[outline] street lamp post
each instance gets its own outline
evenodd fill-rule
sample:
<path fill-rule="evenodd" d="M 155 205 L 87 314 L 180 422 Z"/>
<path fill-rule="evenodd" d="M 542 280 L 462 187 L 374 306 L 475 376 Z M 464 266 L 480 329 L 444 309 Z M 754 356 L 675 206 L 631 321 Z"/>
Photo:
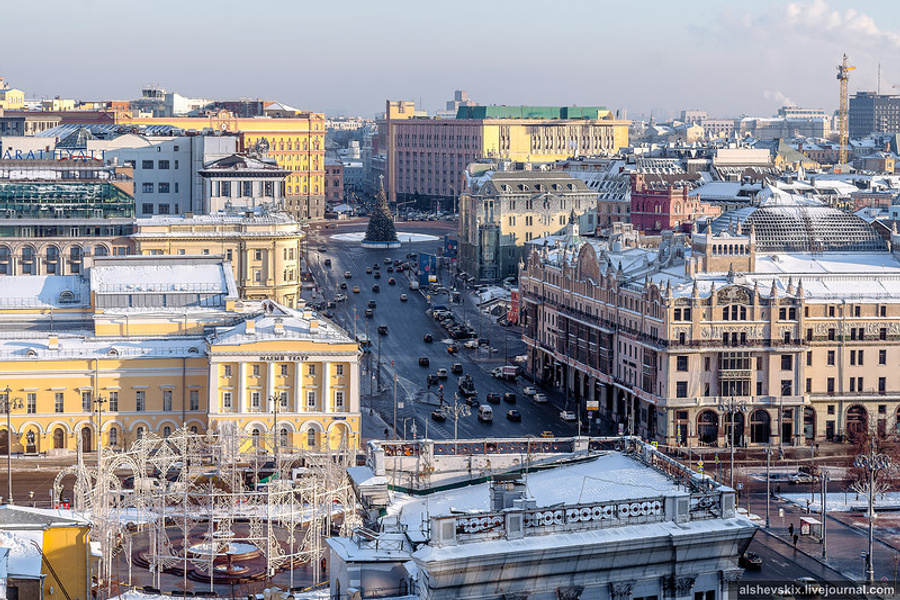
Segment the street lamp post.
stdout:
<path fill-rule="evenodd" d="M 396 440 L 397 426 L 397 377 L 396 370 L 393 376 L 394 383 L 393 398 L 393 435 Z M 393 366 L 393 360 L 392 363 Z"/>
<path fill-rule="evenodd" d="M 766 529 L 770 529 L 770 508 L 771 492 L 770 485 L 771 481 L 770 476 L 770 460 L 772 452 L 771 443 L 766 448 L 766 525 Z"/>
<path fill-rule="evenodd" d="M 828 473 L 823 468 L 822 478 L 821 501 L 822 540 L 822 559 L 827 561 L 827 529 L 826 512 L 827 490 Z"/>
<path fill-rule="evenodd" d="M 6 412 L 7 428 L 6 432 L 7 442 L 7 501 L 9 505 L 13 504 L 11 457 L 12 436 L 11 427 L 11 414 L 12 410 L 21 409 L 23 404 L 20 399 L 11 399 L 12 390 L 8 385 L 3 391 L 2 410 Z"/>
<path fill-rule="evenodd" d="M 277 394 L 270 397 L 270 401 L 272 402 L 273 420 L 273 431 L 274 437 L 273 452 L 273 456 L 276 472 L 279 470 L 279 465 L 278 461 L 279 457 L 280 433 L 278 429 L 278 414 L 279 404 L 281 401 L 281 396 Z M 329 399 L 325 398 L 323 401 L 327 403 Z M 327 378 L 327 373 L 325 375 Z"/>
<path fill-rule="evenodd" d="M 856 455 L 853 463 L 855 467 L 866 471 L 868 478 L 868 550 L 866 558 L 866 577 L 869 584 L 874 584 L 873 546 L 874 532 L 874 493 L 875 475 L 877 471 L 889 468 L 891 461 L 887 455 L 876 452 L 874 436 L 870 436 L 870 447 L 868 453 Z"/>
<path fill-rule="evenodd" d="M 739 412 L 743 412 L 744 407 L 744 403 L 736 400 L 732 395 L 730 400 L 719 405 L 719 410 L 728 414 L 730 418 L 730 422 L 731 426 L 728 432 L 730 452 L 730 487 L 734 490 L 734 457 L 735 435 L 735 413 Z"/>
<path fill-rule="evenodd" d="M 471 412 L 467 403 L 459 404 L 459 394 L 454 392 L 454 402 L 452 405 L 448 403 L 442 405 L 441 410 L 445 416 L 451 416 L 454 420 L 454 440 L 458 440 L 458 418 L 461 416 L 469 416 Z"/>

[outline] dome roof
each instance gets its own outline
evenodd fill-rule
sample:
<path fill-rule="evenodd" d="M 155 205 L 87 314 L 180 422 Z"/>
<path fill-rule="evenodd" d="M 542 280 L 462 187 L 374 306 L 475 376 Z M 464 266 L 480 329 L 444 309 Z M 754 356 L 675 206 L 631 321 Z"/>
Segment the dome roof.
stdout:
<path fill-rule="evenodd" d="M 745 207 L 725 213 L 710 222 L 710 231 L 714 234 L 725 232 L 740 224 L 745 235 L 753 225 L 756 238 L 756 249 L 761 252 L 861 252 L 888 251 L 887 243 L 870 225 L 855 215 L 825 205 L 819 201 L 792 195 L 773 188 L 768 188 L 763 194 L 768 196 L 757 205 Z"/>

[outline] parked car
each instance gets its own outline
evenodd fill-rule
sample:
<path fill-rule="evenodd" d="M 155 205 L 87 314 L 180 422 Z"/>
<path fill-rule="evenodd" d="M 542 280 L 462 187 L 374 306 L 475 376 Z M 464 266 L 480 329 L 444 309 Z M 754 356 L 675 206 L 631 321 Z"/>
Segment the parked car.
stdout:
<path fill-rule="evenodd" d="M 534 394 L 533 399 L 534 403 L 546 403 L 548 400 L 545 394 L 539 392 L 539 393 Z"/>
<path fill-rule="evenodd" d="M 559 415 L 562 420 L 569 422 L 576 421 L 577 417 L 574 411 L 560 411 Z"/>
<path fill-rule="evenodd" d="M 508 403 L 516 403 L 517 397 L 516 399 L 516 395 L 517 394 L 508 392 L 503 394 L 503 400 Z"/>
<path fill-rule="evenodd" d="M 445 379 L 448 377 L 448 372 L 446 368 L 439 368 L 436 373 L 438 378 Z"/>
<path fill-rule="evenodd" d="M 423 337 L 423 341 L 426 343 L 430 343 L 433 342 L 433 336 L 430 334 L 425 334 Z"/>
<path fill-rule="evenodd" d="M 458 347 L 455 345 L 449 345 L 447 348 L 447 352 L 452 355 L 454 355 L 458 354 Z"/>
<path fill-rule="evenodd" d="M 739 557 L 739 565 L 744 568 L 750 570 L 760 570 L 762 566 L 762 558 L 757 554 L 753 552 L 746 552 Z"/>
<path fill-rule="evenodd" d="M 496 392 L 491 392 L 486 395 L 487 402 L 492 403 L 496 403 L 494 404 L 500 403 L 501 399 L 501 394 Z"/>
<path fill-rule="evenodd" d="M 453 363 L 451 367 L 450 371 L 452 374 L 459 375 L 463 373 L 463 367 L 461 363 Z"/>
<path fill-rule="evenodd" d="M 508 410 L 506 414 L 506 418 L 511 421 L 516 422 L 521 422 L 522 418 L 520 411 L 516 410 Z"/>
<path fill-rule="evenodd" d="M 420 357 L 419 356 L 418 363 L 419 365 L 424 367 L 428 367 L 430 364 L 429 358 L 424 356 Z"/>
<path fill-rule="evenodd" d="M 401 293 L 403 294 L 400 294 L 399 298 L 401 302 L 405 302 L 408 301 L 408 295 L 405 293 Z"/>
<path fill-rule="evenodd" d="M 445 414 L 441 411 L 439 410 L 435 410 L 431 412 L 431 418 L 436 421 L 439 422 L 443 422 L 447 419 L 446 418 Z"/>
<path fill-rule="evenodd" d="M 352 275 L 350 271 L 345 271 L 344 276 L 347 280 L 348 279 L 352 278 Z"/>
<path fill-rule="evenodd" d="M 388 326 L 383 324 L 379 325 L 377 330 L 380 335 L 388 335 Z"/>

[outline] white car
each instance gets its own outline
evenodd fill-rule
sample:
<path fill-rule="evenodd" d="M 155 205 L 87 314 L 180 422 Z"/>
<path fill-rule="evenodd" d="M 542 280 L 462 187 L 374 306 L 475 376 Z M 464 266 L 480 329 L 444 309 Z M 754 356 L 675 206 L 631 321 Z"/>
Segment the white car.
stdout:
<path fill-rule="evenodd" d="M 464 347 L 466 348 L 473 349 L 478 348 L 478 340 L 476 339 L 470 339 L 464 343 Z"/>
<path fill-rule="evenodd" d="M 537 393 L 537 389 L 533 386 L 527 386 L 523 389 L 523 393 L 528 396 L 533 396 Z"/>
<path fill-rule="evenodd" d="M 436 373 L 438 378 L 446 379 L 448 376 L 448 370 L 445 368 L 439 368 Z"/>
<path fill-rule="evenodd" d="M 347 301 L 347 296 L 344 294 L 337 294 L 332 301 L 337 302 Z"/>
<path fill-rule="evenodd" d="M 548 400 L 545 394 L 541 393 L 534 393 L 533 398 L 534 402 L 539 403 L 546 403 Z"/>
<path fill-rule="evenodd" d="M 576 414 L 572 411 L 560 411 L 559 416 L 564 421 L 572 422 L 577 420 Z"/>

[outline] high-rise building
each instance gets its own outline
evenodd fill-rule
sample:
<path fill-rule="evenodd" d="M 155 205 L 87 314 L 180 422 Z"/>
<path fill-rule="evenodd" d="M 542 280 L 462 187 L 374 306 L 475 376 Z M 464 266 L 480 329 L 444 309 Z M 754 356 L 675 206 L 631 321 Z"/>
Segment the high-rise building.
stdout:
<path fill-rule="evenodd" d="M 873 133 L 900 132 L 900 95 L 881 95 L 870 92 L 858 92 L 849 100 L 849 122 L 848 129 L 850 138 L 857 139 L 867 137 Z"/>

